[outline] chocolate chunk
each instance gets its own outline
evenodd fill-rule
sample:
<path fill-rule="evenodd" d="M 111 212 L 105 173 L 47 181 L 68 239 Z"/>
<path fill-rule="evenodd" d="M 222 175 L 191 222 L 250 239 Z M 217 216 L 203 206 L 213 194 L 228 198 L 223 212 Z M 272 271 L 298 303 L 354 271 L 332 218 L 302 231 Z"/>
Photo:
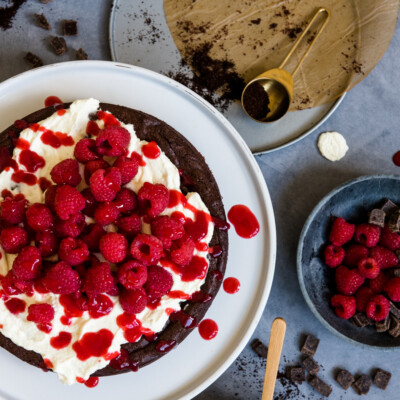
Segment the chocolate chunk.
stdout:
<path fill-rule="evenodd" d="M 43 13 L 41 14 L 35 14 L 35 18 L 38 25 L 42 28 L 46 30 L 51 30 L 51 26 L 44 14 Z"/>
<path fill-rule="evenodd" d="M 386 215 L 390 215 L 393 212 L 398 210 L 399 208 L 396 204 L 389 199 L 385 199 L 385 201 L 383 205 L 381 206 L 381 210 L 385 212 Z"/>
<path fill-rule="evenodd" d="M 384 211 L 380 209 L 373 209 L 369 214 L 369 218 L 368 223 L 371 224 L 376 225 L 383 228 L 384 227 L 385 219 L 386 215 Z"/>
<path fill-rule="evenodd" d="M 377 321 L 375 324 L 376 329 L 378 333 L 380 333 L 388 331 L 390 327 L 390 318 L 388 315 L 384 320 L 380 321 Z"/>
<path fill-rule="evenodd" d="M 310 374 L 315 375 L 319 372 L 320 368 L 318 364 L 314 359 L 312 356 L 308 356 L 308 357 L 304 359 L 302 363 L 306 369 L 307 369 Z"/>
<path fill-rule="evenodd" d="M 372 384 L 371 378 L 367 375 L 363 374 L 354 382 L 353 387 L 355 390 L 359 395 L 368 394 L 369 391 Z"/>
<path fill-rule="evenodd" d="M 268 351 L 268 347 L 258 339 L 254 339 L 251 344 L 251 346 L 254 351 L 259 356 L 263 358 L 267 358 Z"/>
<path fill-rule="evenodd" d="M 62 24 L 63 34 L 65 36 L 75 36 L 78 34 L 77 21 L 73 20 L 64 20 Z"/>
<path fill-rule="evenodd" d="M 386 389 L 388 385 L 392 375 L 390 372 L 380 369 L 378 369 L 375 374 L 374 379 L 374 384 L 380 389 L 384 390 Z"/>
<path fill-rule="evenodd" d="M 373 325 L 373 321 L 367 317 L 365 313 L 360 312 L 356 314 L 351 318 L 351 322 L 355 325 L 362 328 L 363 327 L 370 325 Z"/>
<path fill-rule="evenodd" d="M 400 319 L 400 309 L 398 308 L 390 301 L 390 313 L 395 317 L 398 319 Z"/>
<path fill-rule="evenodd" d="M 326 397 L 327 397 L 331 394 L 332 390 L 331 386 L 330 386 L 316 376 L 311 376 L 308 382 L 314 389 L 322 395 Z"/>
<path fill-rule="evenodd" d="M 296 367 L 287 367 L 286 370 L 286 375 L 288 379 L 292 382 L 301 383 L 306 380 L 305 368 L 298 366 Z"/>
<path fill-rule="evenodd" d="M 352 385 L 355 380 L 355 379 L 351 373 L 349 371 L 345 370 L 340 370 L 336 378 L 336 380 L 342 388 L 346 390 Z"/>
<path fill-rule="evenodd" d="M 42 60 L 37 56 L 34 54 L 30 52 L 29 52 L 25 55 L 24 59 L 34 67 L 34 68 L 42 66 L 43 64 Z"/>
<path fill-rule="evenodd" d="M 400 320 L 392 315 L 391 317 L 390 328 L 388 332 L 391 336 L 396 337 L 398 337 L 400 334 Z"/>
<path fill-rule="evenodd" d="M 394 212 L 393 212 L 390 217 L 389 219 L 388 226 L 390 231 L 393 232 L 400 232 L 400 211 L 398 210 Z"/>
<path fill-rule="evenodd" d="M 300 352 L 306 355 L 312 356 L 316 353 L 319 343 L 319 339 L 312 335 L 307 335 L 307 336 L 303 345 L 301 348 Z"/>
<path fill-rule="evenodd" d="M 76 56 L 78 60 L 88 60 L 88 54 L 82 49 L 84 48 L 79 48 L 76 53 Z"/>
<path fill-rule="evenodd" d="M 60 37 L 53 37 L 50 42 L 50 43 L 54 50 L 57 55 L 61 55 L 64 54 L 67 48 L 64 38 Z"/>

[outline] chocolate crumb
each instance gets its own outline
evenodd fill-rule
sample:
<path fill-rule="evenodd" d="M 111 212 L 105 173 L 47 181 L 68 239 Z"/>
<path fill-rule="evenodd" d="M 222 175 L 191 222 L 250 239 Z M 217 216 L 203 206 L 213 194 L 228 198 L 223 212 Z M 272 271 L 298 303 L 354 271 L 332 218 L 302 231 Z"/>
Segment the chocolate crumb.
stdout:
<path fill-rule="evenodd" d="M 0 26 L 2 30 L 6 30 L 12 27 L 12 23 L 19 9 L 27 0 L 13 0 L 9 1 L 10 5 L 5 7 L 0 7 Z"/>
<path fill-rule="evenodd" d="M 301 362 L 311 375 L 315 375 L 319 372 L 320 368 L 318 364 L 314 359 L 312 356 L 308 356 Z"/>
<path fill-rule="evenodd" d="M 88 54 L 82 49 L 84 48 L 79 48 L 76 53 L 76 58 L 79 60 L 88 60 Z"/>
<path fill-rule="evenodd" d="M 325 397 L 327 397 L 331 394 L 332 390 L 331 386 L 330 386 L 326 383 L 316 376 L 311 376 L 308 382 L 315 390 Z"/>
<path fill-rule="evenodd" d="M 292 382 L 301 383 L 306 380 L 305 369 L 305 368 L 299 366 L 293 367 L 288 366 L 287 368 L 286 366 L 286 377 Z"/>
<path fill-rule="evenodd" d="M 253 118 L 257 120 L 264 120 L 268 114 L 270 110 L 268 106 L 269 104 L 269 97 L 263 86 L 257 81 L 248 86 L 243 96 L 243 105 L 247 113 Z"/>
<path fill-rule="evenodd" d="M 382 209 L 374 209 L 369 213 L 369 217 L 368 222 L 370 224 L 376 225 L 382 228 L 384 227 L 386 214 L 385 213 Z"/>
<path fill-rule="evenodd" d="M 38 25 L 39 26 L 44 29 L 47 30 L 51 30 L 51 26 L 44 14 L 43 13 L 41 14 L 35 14 L 35 18 Z"/>
<path fill-rule="evenodd" d="M 270 29 L 274 29 L 279 25 L 276 23 L 271 23 L 269 26 Z"/>
<path fill-rule="evenodd" d="M 61 55 L 64 54 L 67 48 L 64 38 L 56 36 L 51 39 L 50 42 L 51 45 L 57 55 Z"/>
<path fill-rule="evenodd" d="M 390 372 L 380 369 L 378 369 L 375 374 L 374 379 L 374 383 L 379 389 L 386 390 L 392 375 Z"/>
<path fill-rule="evenodd" d="M 261 18 L 256 18 L 258 19 L 251 20 L 251 23 L 257 25 L 259 25 L 261 21 Z"/>
<path fill-rule="evenodd" d="M 28 63 L 32 65 L 33 68 L 39 67 L 43 65 L 43 63 L 41 59 L 37 56 L 34 54 L 28 51 L 24 58 Z"/>
<path fill-rule="evenodd" d="M 348 371 L 343 369 L 342 371 L 341 369 L 336 377 L 336 380 L 342 388 L 346 390 L 352 385 L 355 380 L 355 379 L 352 374 Z"/>
<path fill-rule="evenodd" d="M 268 347 L 262 342 L 258 339 L 257 338 L 252 341 L 251 346 L 254 351 L 258 356 L 263 358 L 267 358 L 268 351 Z"/>
<path fill-rule="evenodd" d="M 77 21 L 75 20 L 64 20 L 62 24 L 63 34 L 65 36 L 76 36 L 78 33 Z"/>
<path fill-rule="evenodd" d="M 301 348 L 300 352 L 306 355 L 313 356 L 314 356 L 317 350 L 319 343 L 319 339 L 312 335 L 307 335 L 303 345 Z"/>
<path fill-rule="evenodd" d="M 368 394 L 369 391 L 372 384 L 371 378 L 367 375 L 363 374 L 354 382 L 353 387 L 354 389 L 359 395 Z"/>

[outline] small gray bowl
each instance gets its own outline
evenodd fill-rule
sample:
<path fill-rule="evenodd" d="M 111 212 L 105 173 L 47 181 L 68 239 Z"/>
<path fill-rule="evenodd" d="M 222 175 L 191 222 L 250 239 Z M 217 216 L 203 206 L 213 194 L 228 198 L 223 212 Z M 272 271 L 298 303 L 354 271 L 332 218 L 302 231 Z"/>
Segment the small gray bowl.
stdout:
<path fill-rule="evenodd" d="M 325 265 L 323 259 L 323 250 L 328 240 L 329 228 L 333 217 L 340 216 L 353 223 L 365 222 L 369 211 L 380 204 L 384 198 L 388 198 L 400 205 L 400 176 L 388 175 L 375 175 L 362 177 L 346 183 L 332 191 L 320 201 L 308 218 L 304 226 L 300 237 L 297 255 L 297 267 L 299 283 L 304 297 L 311 310 L 320 322 L 329 330 L 341 338 L 354 344 L 370 346 L 381 349 L 394 349 L 400 347 L 400 337 L 395 338 L 386 333 L 379 333 L 372 327 L 358 328 L 349 321 L 337 317 L 330 305 L 330 299 L 335 290 L 334 275 L 334 270 Z"/>

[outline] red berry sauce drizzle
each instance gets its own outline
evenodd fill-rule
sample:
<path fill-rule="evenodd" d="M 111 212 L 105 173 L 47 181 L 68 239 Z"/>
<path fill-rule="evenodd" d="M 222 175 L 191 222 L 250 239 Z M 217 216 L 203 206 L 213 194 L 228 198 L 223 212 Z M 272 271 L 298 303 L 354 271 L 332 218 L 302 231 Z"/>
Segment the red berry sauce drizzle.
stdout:
<path fill-rule="evenodd" d="M 56 96 L 49 96 L 45 99 L 44 103 L 45 107 L 54 107 L 59 106 L 63 104 L 62 100 L 61 100 Z"/>
<path fill-rule="evenodd" d="M 206 340 L 210 340 L 216 337 L 218 332 L 218 326 L 216 322 L 211 319 L 205 319 L 200 323 L 198 327 L 201 337 Z"/>
<path fill-rule="evenodd" d="M 161 152 L 156 142 L 154 141 L 152 141 L 142 146 L 142 151 L 145 157 L 149 158 L 150 159 L 156 159 L 160 156 Z"/>
<path fill-rule="evenodd" d="M 240 282 L 237 278 L 231 277 L 229 277 L 225 279 L 223 283 L 223 287 L 226 293 L 233 294 L 238 292 L 240 288 Z"/>
<path fill-rule="evenodd" d="M 400 151 L 396 152 L 393 156 L 393 162 L 396 166 L 400 167 Z"/>
<path fill-rule="evenodd" d="M 76 380 L 78 383 L 82 383 L 89 388 L 93 388 L 97 386 L 99 382 L 99 378 L 97 377 L 90 377 L 85 381 L 83 378 L 77 377 Z"/>

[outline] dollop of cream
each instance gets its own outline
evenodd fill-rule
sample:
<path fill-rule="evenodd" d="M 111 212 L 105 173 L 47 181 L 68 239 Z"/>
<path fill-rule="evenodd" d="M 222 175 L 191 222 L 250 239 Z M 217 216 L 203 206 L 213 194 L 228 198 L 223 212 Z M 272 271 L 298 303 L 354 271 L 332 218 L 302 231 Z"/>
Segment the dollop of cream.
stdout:
<path fill-rule="evenodd" d="M 340 133 L 333 131 L 325 132 L 320 135 L 318 141 L 318 147 L 320 152 L 322 156 L 331 161 L 338 161 L 344 157 L 349 148 L 344 137 Z"/>

